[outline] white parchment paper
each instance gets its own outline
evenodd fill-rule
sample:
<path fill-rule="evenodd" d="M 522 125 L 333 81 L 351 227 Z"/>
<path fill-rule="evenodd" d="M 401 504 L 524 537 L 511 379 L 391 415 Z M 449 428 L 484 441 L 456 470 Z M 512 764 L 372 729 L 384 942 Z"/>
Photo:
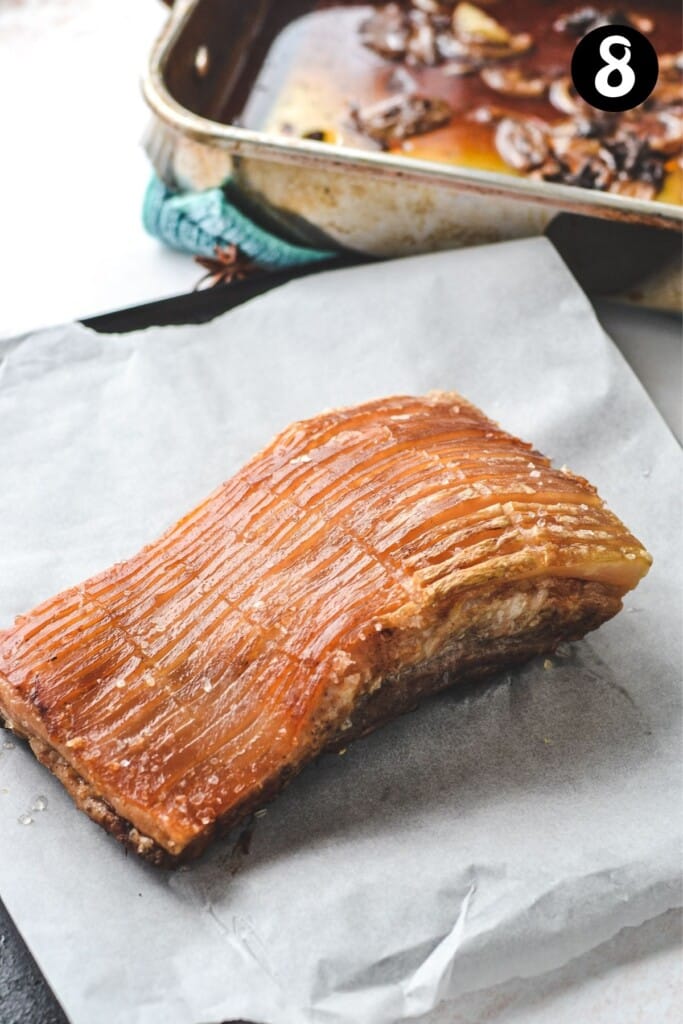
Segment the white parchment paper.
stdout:
<path fill-rule="evenodd" d="M 205 326 L 159 329 L 112 339 L 72 325 L 0 344 L 0 627 L 50 594 L 132 553 L 191 507 L 288 422 L 332 406 L 397 392 L 456 388 L 511 430 L 590 479 L 654 555 L 654 567 L 618 617 L 546 667 L 539 661 L 485 686 L 443 694 L 339 756 L 328 756 L 305 771 L 256 823 L 248 856 L 235 852 L 235 833 L 189 869 L 166 874 L 137 861 L 79 813 L 59 786 L 20 743 L 0 733 L 0 893 L 74 1024 L 208 1024 L 238 1018 L 270 1024 L 388 1024 L 427 1013 L 443 998 L 551 969 L 680 902 L 680 450 L 549 243 L 531 240 L 342 271 L 290 284 Z M 31 811 L 37 796 L 47 797 L 47 810 Z"/>

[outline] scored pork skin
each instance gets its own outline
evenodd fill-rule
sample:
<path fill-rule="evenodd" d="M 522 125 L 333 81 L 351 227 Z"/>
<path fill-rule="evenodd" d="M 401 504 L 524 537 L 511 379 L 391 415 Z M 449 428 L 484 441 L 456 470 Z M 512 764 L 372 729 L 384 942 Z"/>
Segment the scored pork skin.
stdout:
<path fill-rule="evenodd" d="M 0 636 L 0 711 L 12 727 L 29 738 L 37 756 L 53 770 L 87 813 L 139 853 L 160 864 L 196 855 L 214 835 L 249 814 L 322 750 L 343 745 L 448 684 L 491 674 L 585 634 L 619 611 L 623 596 L 649 569 L 650 556 L 582 478 L 552 467 L 545 457 L 499 428 L 459 395 L 439 393 L 421 397 L 398 396 L 334 411 L 291 425 L 207 499 L 141 553 L 40 605 Z"/>

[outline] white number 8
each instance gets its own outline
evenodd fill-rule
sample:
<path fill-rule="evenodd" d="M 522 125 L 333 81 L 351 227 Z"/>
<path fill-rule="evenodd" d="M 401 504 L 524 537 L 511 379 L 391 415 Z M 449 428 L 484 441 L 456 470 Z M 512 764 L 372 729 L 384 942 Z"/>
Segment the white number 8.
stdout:
<path fill-rule="evenodd" d="M 605 62 L 596 75 L 594 84 L 597 91 L 603 96 L 613 98 L 622 97 L 630 93 L 635 84 L 635 75 L 630 63 L 631 53 L 629 40 L 620 35 L 610 35 L 601 42 L 599 50 L 600 56 Z M 615 57 L 611 52 L 611 46 L 619 44 L 626 48 L 624 55 L 620 58 Z M 610 76 L 613 71 L 618 71 L 619 79 L 617 85 L 611 85 L 609 81 Z"/>

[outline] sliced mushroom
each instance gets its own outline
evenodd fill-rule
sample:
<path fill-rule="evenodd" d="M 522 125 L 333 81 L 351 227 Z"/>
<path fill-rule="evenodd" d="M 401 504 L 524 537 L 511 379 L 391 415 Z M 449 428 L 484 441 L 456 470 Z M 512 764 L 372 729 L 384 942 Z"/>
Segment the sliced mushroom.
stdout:
<path fill-rule="evenodd" d="M 658 108 L 683 104 L 683 51 L 665 54 L 659 56 L 659 78 L 653 91 L 646 103 L 646 107 L 650 108 L 654 107 Z"/>
<path fill-rule="evenodd" d="M 612 135 L 617 130 L 619 123 L 619 115 L 611 112 L 604 112 L 588 108 L 573 119 L 576 135 L 585 138 L 594 138 L 605 139 Z"/>
<path fill-rule="evenodd" d="M 392 143 L 399 142 L 411 136 L 425 133 L 445 125 L 452 117 L 451 106 L 445 101 L 438 98 L 406 94 L 401 96 L 393 96 L 365 108 L 351 106 L 350 113 L 352 122 L 358 131 L 372 139 L 384 148 L 388 148 Z"/>
<path fill-rule="evenodd" d="M 654 30 L 654 22 L 650 17 L 631 12 L 627 13 L 617 8 L 602 11 L 592 6 L 584 6 L 578 8 L 566 15 L 557 18 L 553 26 L 556 31 L 567 33 L 577 36 L 583 36 L 596 28 L 608 25 L 629 25 L 646 34 Z"/>
<path fill-rule="evenodd" d="M 599 157 L 591 157 L 578 164 L 577 169 L 569 179 L 569 183 L 581 187 L 592 188 L 603 191 L 609 188 L 615 177 L 613 168 L 603 159 Z"/>
<path fill-rule="evenodd" d="M 648 101 L 649 106 L 671 106 L 683 103 L 683 80 L 669 79 L 661 75 Z"/>
<path fill-rule="evenodd" d="M 552 146 L 554 153 L 560 160 L 566 171 L 563 179 L 568 183 L 601 190 L 605 190 L 616 177 L 616 162 L 611 152 L 600 144 L 599 140 L 574 138 L 563 140 L 561 147 L 558 147 L 558 142 L 553 140 Z"/>
<path fill-rule="evenodd" d="M 563 177 L 564 169 L 560 163 L 553 157 L 549 157 L 544 163 L 530 171 L 528 176 L 532 179 L 556 182 L 561 182 Z"/>
<path fill-rule="evenodd" d="M 467 50 L 470 55 L 481 60 L 504 60 L 520 56 L 529 51 L 535 45 L 531 33 L 519 33 L 511 36 L 508 44 L 467 43 Z"/>
<path fill-rule="evenodd" d="M 366 20 L 360 25 L 360 39 L 363 44 L 388 59 L 399 59 L 405 55 L 410 37 L 410 23 L 406 12 L 396 3 L 390 3 L 378 9 Z"/>
<path fill-rule="evenodd" d="M 553 140 L 561 140 L 565 138 L 586 137 L 591 137 L 591 132 L 581 119 L 577 118 L 569 118 L 569 119 L 553 124 L 552 129 Z"/>
<path fill-rule="evenodd" d="M 529 120 L 518 120 L 511 118 L 504 118 L 497 126 L 494 139 L 497 150 L 503 159 L 512 167 L 521 171 L 528 171 L 541 165 L 550 154 L 545 132 L 538 124 Z"/>
<path fill-rule="evenodd" d="M 601 147 L 600 141 L 596 139 L 583 139 L 576 136 L 563 135 L 559 136 L 553 134 L 551 141 L 553 153 L 557 156 L 563 159 L 569 154 L 573 152 L 574 156 L 574 163 L 579 157 L 584 158 L 597 155 Z"/>
<path fill-rule="evenodd" d="M 450 73 L 471 73 L 474 65 L 481 66 L 484 61 L 505 59 L 520 55 L 532 47 L 533 39 L 527 32 L 514 35 L 478 7 L 466 2 L 458 3 L 452 14 L 448 13 L 454 4 L 445 5 L 435 0 L 413 0 L 413 7 L 408 9 L 393 1 L 379 8 L 360 25 L 360 37 L 363 44 L 387 59 L 396 61 L 403 60 L 416 67 L 434 66 L 445 61 L 451 61 L 463 65 L 456 71 L 451 69 Z"/>
<path fill-rule="evenodd" d="M 436 44 L 439 54 L 443 60 L 448 61 L 452 60 L 456 61 L 465 60 L 472 62 L 472 57 L 469 48 L 459 40 L 455 38 L 451 31 L 440 31 L 436 37 Z"/>
<path fill-rule="evenodd" d="M 596 26 L 596 22 L 600 17 L 600 12 L 595 8 L 586 5 L 556 19 L 553 26 L 556 31 L 576 35 L 583 35 L 592 28 Z"/>
<path fill-rule="evenodd" d="M 539 76 L 528 77 L 518 66 L 487 66 L 480 71 L 481 77 L 487 86 L 497 92 L 507 96 L 515 96 L 527 98 L 540 97 L 545 93 L 548 87 L 548 82 Z"/>
<path fill-rule="evenodd" d="M 659 190 L 663 185 L 666 173 L 665 168 L 665 161 L 655 155 L 643 161 L 639 169 L 638 179 L 651 183 Z"/>
<path fill-rule="evenodd" d="M 677 80 L 683 73 L 683 50 L 676 53 L 664 54 L 659 57 L 659 67 L 660 77 Z"/>
<path fill-rule="evenodd" d="M 586 104 L 577 94 L 568 76 L 564 76 L 553 81 L 550 86 L 549 91 L 549 101 L 557 110 L 570 115 L 575 115 L 583 113 L 587 108 Z"/>
<path fill-rule="evenodd" d="M 653 199 L 656 195 L 658 190 L 652 183 L 641 180 L 627 179 L 619 179 L 610 183 L 609 192 L 627 196 L 633 198 L 646 200 Z"/>
<path fill-rule="evenodd" d="M 453 11 L 452 24 L 454 34 L 463 41 L 480 44 L 491 44 L 497 46 L 509 46 L 511 38 L 510 33 L 497 21 L 480 8 L 468 2 L 459 2 Z"/>
<path fill-rule="evenodd" d="M 627 16 L 627 22 L 638 31 L 644 34 L 649 34 L 654 30 L 655 24 L 652 18 L 648 16 L 633 12 L 629 12 Z"/>
<path fill-rule="evenodd" d="M 674 155 L 680 151 L 683 146 L 683 120 L 673 112 L 663 110 L 651 113 L 644 113 L 631 122 L 627 122 L 627 131 L 641 140 L 651 152 L 666 155 Z"/>
<path fill-rule="evenodd" d="M 657 116 L 663 130 L 660 134 L 654 132 L 648 139 L 648 143 L 651 150 L 667 155 L 674 155 L 681 151 L 683 144 L 683 119 L 675 113 L 662 111 Z"/>
<path fill-rule="evenodd" d="M 419 18 L 413 19 L 413 27 L 409 38 L 406 57 L 407 62 L 419 66 L 433 66 L 437 64 L 440 58 L 437 49 L 435 28 L 428 18 L 424 15 Z"/>
<path fill-rule="evenodd" d="M 606 142 L 612 154 L 621 176 L 637 176 L 638 167 L 647 155 L 648 149 L 646 141 L 634 134 L 621 129 L 617 134 Z"/>

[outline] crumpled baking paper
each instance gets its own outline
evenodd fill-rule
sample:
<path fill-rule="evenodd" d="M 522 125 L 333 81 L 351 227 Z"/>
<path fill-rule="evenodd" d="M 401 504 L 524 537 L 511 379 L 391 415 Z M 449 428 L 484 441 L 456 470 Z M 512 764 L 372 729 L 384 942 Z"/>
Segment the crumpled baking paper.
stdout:
<path fill-rule="evenodd" d="M 248 854 L 235 831 L 190 868 L 166 873 L 139 862 L 87 819 L 19 741 L 0 732 L 0 893 L 73 1024 L 210 1024 L 236 1018 L 269 1024 L 387 1024 L 427 1014 L 440 1000 L 553 969 L 616 934 L 680 903 L 680 450 L 548 241 L 530 240 L 344 270 L 289 284 L 204 326 L 157 329 L 113 338 L 71 325 L 0 343 L 0 627 L 42 599 L 135 552 L 215 487 L 287 422 L 333 406 L 391 393 L 457 389 L 509 429 L 589 479 L 654 555 L 654 567 L 619 616 L 584 641 L 485 685 L 447 692 L 347 750 L 311 765 L 255 822 Z"/>

